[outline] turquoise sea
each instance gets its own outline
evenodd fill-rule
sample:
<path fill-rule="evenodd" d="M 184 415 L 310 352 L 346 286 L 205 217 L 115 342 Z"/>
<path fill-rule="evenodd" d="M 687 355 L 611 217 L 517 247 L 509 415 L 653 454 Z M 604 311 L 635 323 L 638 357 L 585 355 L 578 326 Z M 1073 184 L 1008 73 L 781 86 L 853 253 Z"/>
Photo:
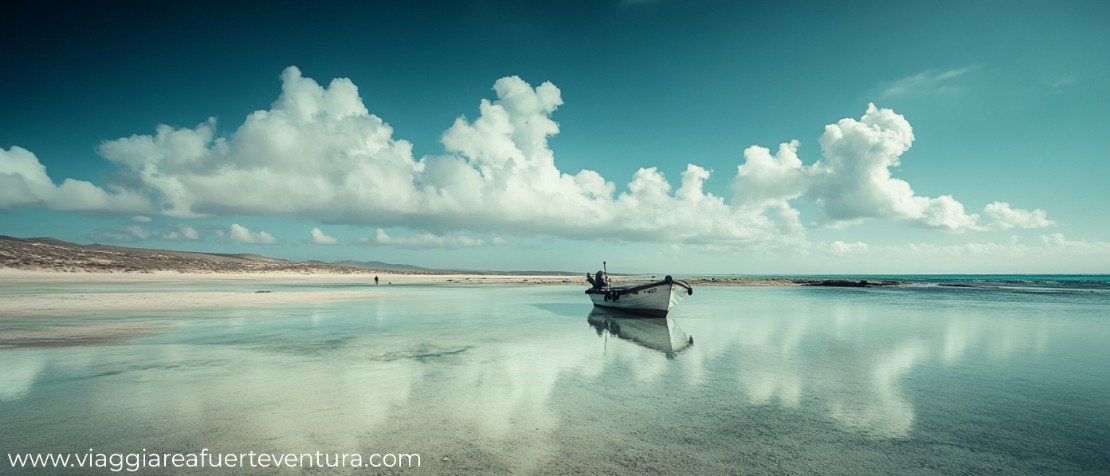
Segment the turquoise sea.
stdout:
<path fill-rule="evenodd" d="M 0 453 L 248 452 L 420 453 L 421 468 L 380 468 L 371 472 L 708 474 L 739 473 L 980 473 L 1029 474 L 1110 472 L 1110 290 L 1107 277 L 948 277 L 916 277 L 909 286 L 870 288 L 770 287 L 699 287 L 662 322 L 644 322 L 593 313 L 582 286 L 382 286 L 379 297 L 362 301 L 216 310 L 63 317 L 0 318 L 0 335 L 15 329 L 94 322 L 142 326 L 151 330 L 132 339 L 108 344 L 46 347 L 11 345 L 0 349 Z M 269 285 L 272 292 L 341 286 Z"/>

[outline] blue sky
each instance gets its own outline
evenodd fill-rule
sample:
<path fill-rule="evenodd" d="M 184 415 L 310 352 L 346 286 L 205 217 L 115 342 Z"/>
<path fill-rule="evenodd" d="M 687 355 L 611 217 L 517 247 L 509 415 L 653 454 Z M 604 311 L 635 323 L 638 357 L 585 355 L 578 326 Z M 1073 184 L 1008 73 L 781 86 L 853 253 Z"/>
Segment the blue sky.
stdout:
<path fill-rule="evenodd" d="M 1110 136 L 1110 8 L 1101 2 L 739 2 L 613 1 L 585 2 L 195 2 L 171 6 L 138 2 L 36 3 L 3 6 L 0 83 L 0 234 L 200 251 L 250 252 L 298 260 L 377 260 L 435 267 L 520 270 L 590 270 L 607 259 L 616 271 L 739 274 L 837 273 L 1109 272 L 1110 222 L 1107 218 Z"/>

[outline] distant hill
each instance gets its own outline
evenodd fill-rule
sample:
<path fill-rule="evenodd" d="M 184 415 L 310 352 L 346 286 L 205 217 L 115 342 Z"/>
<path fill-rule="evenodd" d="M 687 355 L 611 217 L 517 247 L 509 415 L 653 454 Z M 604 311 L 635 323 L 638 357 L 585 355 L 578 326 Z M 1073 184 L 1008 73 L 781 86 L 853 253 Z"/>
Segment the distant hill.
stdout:
<path fill-rule="evenodd" d="M 494 271 L 484 270 L 450 269 L 430 268 L 401 264 L 395 264 L 378 261 L 368 261 L 362 262 L 356 261 L 347 260 L 328 263 L 333 265 L 380 270 L 385 270 L 400 273 L 429 274 L 441 274 L 518 275 L 530 276 L 539 275 L 576 275 L 579 273 L 575 273 L 560 271 Z"/>
<path fill-rule="evenodd" d="M 0 267 L 71 272 L 137 272 L 170 271 L 208 273 L 255 273 L 270 272 L 358 274 L 387 271 L 368 268 L 359 268 L 322 263 L 303 263 L 252 254 L 225 254 L 137 248 L 98 244 L 82 245 L 49 238 L 35 238 L 23 239 L 0 235 Z"/>
<path fill-rule="evenodd" d="M 329 263 L 332 265 L 359 268 L 400 272 L 423 273 L 438 273 L 442 271 L 416 266 L 401 264 L 395 264 L 378 261 L 366 261 L 364 262 L 347 260 Z"/>
<path fill-rule="evenodd" d="M 254 254 L 230 254 L 193 252 L 157 249 L 135 248 L 100 244 L 82 245 L 47 237 L 30 238 L 26 239 L 0 235 L 0 267 L 71 272 L 137 272 L 170 271 L 205 273 L 262 273 L 266 272 L 356 274 L 388 273 L 399 274 L 471 274 L 526 275 L 572 275 L 577 273 L 545 271 L 513 272 L 434 269 L 402 264 L 394 264 L 377 261 L 355 261 L 349 260 L 330 263 L 318 261 L 297 262 Z"/>

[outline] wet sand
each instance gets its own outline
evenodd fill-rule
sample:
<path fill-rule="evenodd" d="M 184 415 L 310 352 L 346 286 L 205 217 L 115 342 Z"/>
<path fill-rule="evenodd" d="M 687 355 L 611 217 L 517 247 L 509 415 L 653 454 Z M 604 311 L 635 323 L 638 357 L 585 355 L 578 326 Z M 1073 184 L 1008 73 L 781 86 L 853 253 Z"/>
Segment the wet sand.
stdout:
<path fill-rule="evenodd" d="M 171 326 L 169 323 L 143 322 L 124 323 L 126 322 L 100 323 L 93 322 L 18 329 L 10 329 L 0 332 L 0 349 L 11 348 L 49 348 L 94 345 L 119 344 L 148 335 Z"/>
<path fill-rule="evenodd" d="M 184 273 L 174 272 L 126 273 L 34 271 L 3 268 L 0 272 L 0 287 L 6 291 L 0 303 L 0 318 L 52 316 L 137 311 L 166 311 L 330 302 L 369 299 L 387 291 L 390 285 L 586 285 L 584 276 L 555 275 L 425 274 L 378 274 L 379 284 L 373 285 L 374 275 L 278 273 Z M 693 286 L 778 286 L 799 284 L 793 280 L 782 278 L 729 278 L 691 280 Z M 353 287 L 341 290 L 327 289 L 290 290 L 270 289 L 266 285 L 285 285 L 290 284 L 349 284 Z M 199 291 L 194 289 L 175 290 L 172 285 L 222 283 L 238 285 L 228 290 Z M 639 282 L 635 279 L 616 276 L 613 280 L 620 284 Z M 94 292 L 83 292 L 82 285 L 100 285 Z M 76 292 L 58 292 L 66 286 L 73 286 Z"/>

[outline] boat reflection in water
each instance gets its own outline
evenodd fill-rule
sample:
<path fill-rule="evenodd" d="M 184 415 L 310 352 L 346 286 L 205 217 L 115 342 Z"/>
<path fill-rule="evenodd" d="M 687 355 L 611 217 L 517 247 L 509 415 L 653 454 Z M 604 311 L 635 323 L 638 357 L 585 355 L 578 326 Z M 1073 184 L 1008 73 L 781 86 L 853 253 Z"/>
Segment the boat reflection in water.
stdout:
<path fill-rule="evenodd" d="M 587 319 L 590 326 L 594 328 L 599 336 L 610 335 L 665 354 L 669 359 L 693 345 L 693 339 L 680 329 L 674 320 L 667 318 L 650 318 L 599 308 L 593 308 Z"/>

